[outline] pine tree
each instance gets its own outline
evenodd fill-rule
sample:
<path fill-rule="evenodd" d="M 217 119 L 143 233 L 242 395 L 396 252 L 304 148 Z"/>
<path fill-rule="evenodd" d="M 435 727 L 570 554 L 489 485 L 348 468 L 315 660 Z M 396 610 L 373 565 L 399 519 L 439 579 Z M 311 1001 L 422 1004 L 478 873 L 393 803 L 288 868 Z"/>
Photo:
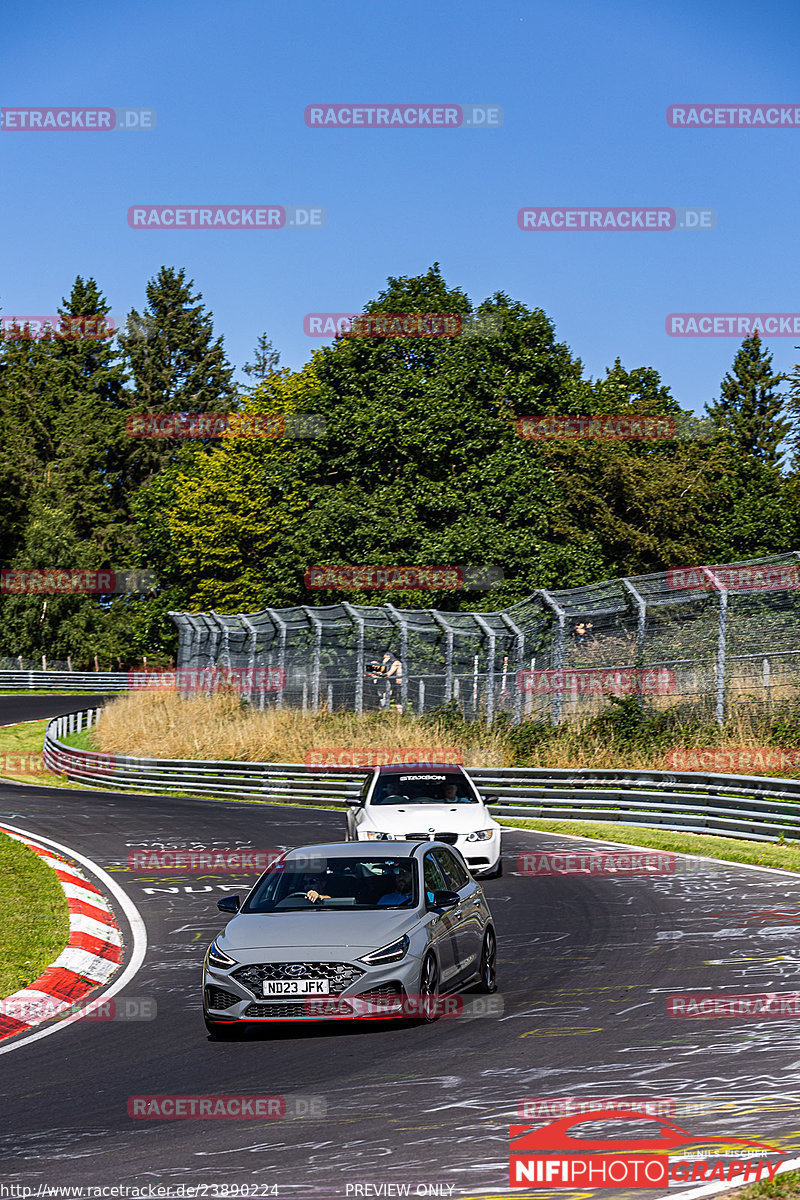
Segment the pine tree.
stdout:
<path fill-rule="evenodd" d="M 765 350 L 757 333 L 744 340 L 734 360 L 732 373 L 728 372 L 722 382 L 720 399 L 707 406 L 706 410 L 713 424 L 733 445 L 742 456 L 754 458 L 768 466 L 778 466 L 781 458 L 780 447 L 791 427 L 791 423 L 784 418 L 784 398 L 777 390 L 787 377 L 773 372 L 772 354 Z"/>
<path fill-rule="evenodd" d="M 245 391 L 252 392 L 277 371 L 280 358 L 280 354 L 276 349 L 266 333 L 262 333 L 259 338 L 254 351 L 254 363 L 244 363 L 243 372 L 255 380 L 255 385 L 245 385 Z"/>
<path fill-rule="evenodd" d="M 212 316 L 206 310 L 200 293 L 193 293 L 194 281 L 186 279 L 184 270 L 164 266 L 146 287 L 147 306 L 143 315 L 132 309 L 120 341 L 132 375 L 132 390 L 128 398 L 129 414 L 229 412 L 236 406 L 236 391 L 231 367 L 224 350 L 222 337 L 214 337 Z M 132 490 L 176 460 L 185 444 L 167 439 L 129 439 L 127 487 Z"/>

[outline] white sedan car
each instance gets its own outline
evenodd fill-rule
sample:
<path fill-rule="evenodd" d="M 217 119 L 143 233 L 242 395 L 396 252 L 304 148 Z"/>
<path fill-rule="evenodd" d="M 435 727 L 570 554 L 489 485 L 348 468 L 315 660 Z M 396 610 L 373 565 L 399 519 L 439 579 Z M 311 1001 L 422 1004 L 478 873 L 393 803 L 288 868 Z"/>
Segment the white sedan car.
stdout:
<path fill-rule="evenodd" d="M 362 787 L 357 806 L 348 810 L 346 836 L 348 841 L 409 841 L 434 839 L 457 847 L 475 876 L 496 877 L 502 875 L 501 826 L 492 817 L 467 772 L 460 765 L 378 766 Z"/>

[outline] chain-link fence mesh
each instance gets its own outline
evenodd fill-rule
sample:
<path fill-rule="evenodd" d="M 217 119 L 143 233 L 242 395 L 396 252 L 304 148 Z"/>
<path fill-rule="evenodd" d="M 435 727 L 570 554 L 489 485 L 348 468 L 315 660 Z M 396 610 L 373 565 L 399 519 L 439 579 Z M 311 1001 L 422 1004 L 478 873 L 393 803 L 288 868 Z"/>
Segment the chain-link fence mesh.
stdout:
<path fill-rule="evenodd" d="M 459 612 L 347 604 L 265 610 L 252 614 L 171 613 L 179 631 L 178 678 L 202 688 L 204 679 L 233 678 L 254 704 L 363 712 L 395 705 L 420 713 L 455 701 L 468 719 L 487 719 L 504 710 L 514 722 L 530 717 L 555 721 L 596 713 L 610 695 L 636 694 L 652 709 L 689 701 L 721 721 L 733 697 L 766 703 L 798 694 L 800 683 L 800 553 L 795 552 L 721 566 L 688 568 L 553 591 L 541 589 L 505 611 Z M 388 678 L 385 673 L 395 657 L 400 664 Z"/>

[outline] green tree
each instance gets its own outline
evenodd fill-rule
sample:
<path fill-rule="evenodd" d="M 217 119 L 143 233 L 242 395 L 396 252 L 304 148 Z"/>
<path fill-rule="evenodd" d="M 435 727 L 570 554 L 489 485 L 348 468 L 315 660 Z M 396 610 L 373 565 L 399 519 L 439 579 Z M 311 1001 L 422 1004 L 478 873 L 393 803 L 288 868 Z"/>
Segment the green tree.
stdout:
<path fill-rule="evenodd" d="M 184 270 L 164 266 L 146 287 L 147 304 L 143 315 L 133 309 L 119 339 L 133 380 L 128 399 L 128 414 L 221 413 L 232 411 L 236 402 L 233 369 L 228 361 L 221 336 L 214 337 L 212 317 L 203 304 L 201 293 L 193 291 L 194 281 L 186 279 Z M 179 458 L 184 448 L 182 443 L 167 439 L 130 439 L 126 467 L 126 485 L 129 492 Z"/>
<path fill-rule="evenodd" d="M 709 417 L 719 431 L 742 456 L 754 458 L 768 466 L 778 466 L 781 458 L 780 447 L 791 427 L 791 423 L 784 417 L 784 397 L 777 391 L 787 376 L 774 372 L 771 353 L 764 348 L 758 333 L 744 340 L 734 360 L 732 371 L 726 374 L 722 382 L 720 399 L 706 406 Z"/>

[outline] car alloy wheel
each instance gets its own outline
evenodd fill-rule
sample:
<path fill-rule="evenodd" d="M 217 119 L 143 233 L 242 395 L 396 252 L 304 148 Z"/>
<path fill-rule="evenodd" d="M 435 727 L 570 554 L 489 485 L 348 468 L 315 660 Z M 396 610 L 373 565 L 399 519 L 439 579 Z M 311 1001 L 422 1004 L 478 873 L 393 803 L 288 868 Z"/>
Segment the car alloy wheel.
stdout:
<path fill-rule="evenodd" d="M 421 1006 L 428 997 L 434 1004 L 439 995 L 439 975 L 438 966 L 434 955 L 430 952 L 424 960 L 421 972 L 419 990 Z M 437 1014 L 433 1013 L 420 1017 L 426 1023 L 430 1023 L 437 1019 Z"/>
<path fill-rule="evenodd" d="M 493 930 L 489 926 L 484 935 L 480 964 L 479 991 L 486 994 L 494 993 L 497 989 L 496 966 L 496 939 Z"/>

